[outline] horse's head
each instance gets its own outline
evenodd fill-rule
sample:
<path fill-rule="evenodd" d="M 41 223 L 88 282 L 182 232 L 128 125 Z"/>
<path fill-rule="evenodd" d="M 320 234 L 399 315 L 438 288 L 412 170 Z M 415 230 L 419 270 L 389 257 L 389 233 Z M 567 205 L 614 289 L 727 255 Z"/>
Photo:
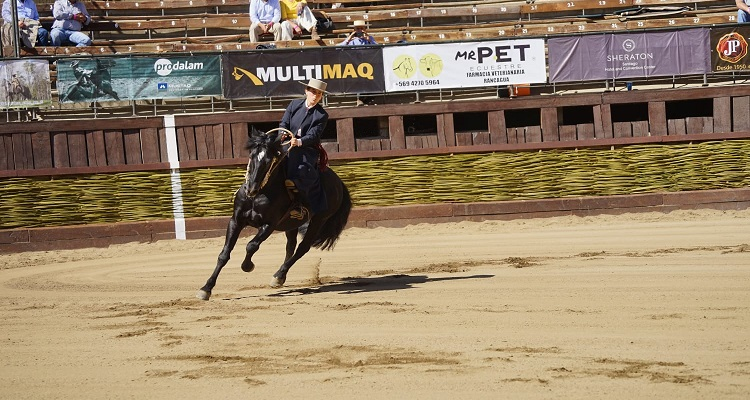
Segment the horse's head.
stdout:
<path fill-rule="evenodd" d="M 249 160 L 245 176 L 246 193 L 248 197 L 254 197 L 266 184 L 282 158 L 281 145 L 277 134 L 273 133 L 268 134 L 258 130 L 253 127 L 250 132 L 246 148 L 249 152 Z"/>

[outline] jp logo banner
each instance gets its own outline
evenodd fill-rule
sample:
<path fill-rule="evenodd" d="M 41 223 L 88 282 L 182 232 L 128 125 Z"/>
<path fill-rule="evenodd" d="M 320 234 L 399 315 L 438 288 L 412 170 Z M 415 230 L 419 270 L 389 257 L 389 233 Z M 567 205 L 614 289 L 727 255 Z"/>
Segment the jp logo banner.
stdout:
<path fill-rule="evenodd" d="M 380 92 L 384 91 L 382 56 L 382 49 L 345 47 L 327 49 L 296 51 L 256 52 L 243 54 L 229 53 L 223 55 L 224 96 L 231 99 L 261 97 L 302 95 L 304 87 L 299 84 L 307 82 L 312 78 L 323 80 L 328 84 L 327 91 L 333 93 L 355 93 Z"/>
<path fill-rule="evenodd" d="M 750 27 L 740 26 L 732 28 L 711 29 L 712 68 L 714 72 L 735 71 L 746 70 L 750 69 L 750 59 L 748 56 L 748 37 L 750 37 Z"/>
<path fill-rule="evenodd" d="M 559 82 L 616 79 L 639 77 L 702 74 L 710 72 L 709 30 L 702 28 L 677 31 L 622 34 L 607 34 L 552 38 L 548 39 L 548 54 L 550 69 L 550 82 Z"/>
<path fill-rule="evenodd" d="M 221 65 L 219 56 L 195 56 L 193 57 L 180 57 L 158 58 L 152 57 L 67 59 L 58 61 L 58 75 L 57 84 L 61 102 L 79 102 L 133 100 L 203 96 L 221 96 Z"/>
<path fill-rule="evenodd" d="M 386 69 L 385 82 L 387 91 L 400 91 L 470 87 L 505 86 L 513 84 L 546 82 L 546 60 L 543 39 L 526 39 L 501 41 L 428 45 L 415 45 L 390 47 L 383 49 L 383 62 Z"/>
<path fill-rule="evenodd" d="M 44 60 L 17 60 L 13 61 L 0 61 L 0 107 L 5 109 L 12 108 L 39 107 L 49 107 L 51 104 L 51 87 L 48 61 Z"/>

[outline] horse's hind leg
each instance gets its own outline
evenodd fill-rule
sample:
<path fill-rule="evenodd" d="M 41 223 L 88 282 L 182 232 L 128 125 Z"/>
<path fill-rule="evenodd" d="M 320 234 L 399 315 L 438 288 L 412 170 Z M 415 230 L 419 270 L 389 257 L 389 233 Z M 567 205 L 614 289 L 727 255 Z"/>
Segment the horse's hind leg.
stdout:
<path fill-rule="evenodd" d="M 294 229 L 286 232 L 285 231 L 287 240 L 286 247 L 286 252 L 284 261 L 289 260 L 293 255 L 296 247 L 297 241 L 298 229 Z"/>
<path fill-rule="evenodd" d="M 210 298 L 212 290 L 216 284 L 218 276 L 222 269 L 228 262 L 230 258 L 231 252 L 235 245 L 241 231 L 246 225 L 245 223 L 239 222 L 234 217 L 230 219 L 227 229 L 224 245 L 220 254 L 219 254 L 216 266 L 212 274 L 203 287 L 197 292 L 196 297 L 203 300 L 207 300 Z"/>
<path fill-rule="evenodd" d="M 241 267 L 243 271 L 248 272 L 253 271 L 255 266 L 251 259 L 254 254 L 256 253 L 260 246 L 260 244 L 268 238 L 274 230 L 270 225 L 266 224 L 259 228 L 257 233 L 253 239 L 247 244 L 246 249 L 246 255 Z"/>
<path fill-rule="evenodd" d="M 322 227 L 322 221 L 314 222 L 312 220 L 302 240 L 292 255 L 296 241 L 296 234 L 297 230 L 294 230 L 295 236 L 290 240 L 291 231 L 287 232 L 287 256 L 284 262 L 279 269 L 273 276 L 271 283 L 271 287 L 275 288 L 282 287 L 285 283 L 287 274 L 289 270 L 294 264 L 298 260 L 310 250 L 313 239 L 318 233 Z"/>

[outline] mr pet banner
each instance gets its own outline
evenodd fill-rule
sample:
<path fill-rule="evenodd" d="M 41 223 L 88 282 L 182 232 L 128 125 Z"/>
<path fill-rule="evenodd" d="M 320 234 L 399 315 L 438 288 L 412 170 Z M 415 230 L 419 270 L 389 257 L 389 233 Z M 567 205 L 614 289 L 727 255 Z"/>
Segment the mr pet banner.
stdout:
<path fill-rule="evenodd" d="M 382 49 L 347 47 L 339 47 L 315 50 L 238 53 L 229 53 L 222 55 L 224 86 L 224 97 L 231 99 L 303 95 L 303 87 L 299 84 L 307 82 L 312 78 L 323 80 L 327 83 L 327 91 L 333 93 L 357 93 L 380 92 L 384 90 L 382 55 Z"/>
<path fill-rule="evenodd" d="M 716 72 L 735 71 L 747 70 L 750 69 L 750 57 L 748 57 L 748 45 L 750 34 L 750 27 L 740 25 L 732 28 L 716 28 L 711 30 L 712 70 Z"/>
<path fill-rule="evenodd" d="M 561 82 L 678 75 L 703 74 L 710 72 L 709 30 L 701 28 L 676 31 L 592 35 L 552 38 L 548 39 L 548 53 L 550 69 L 550 82 Z"/>
<path fill-rule="evenodd" d="M 513 84 L 546 82 L 546 64 L 544 39 L 520 39 L 515 40 L 463 43 L 395 46 L 383 49 L 383 62 L 386 69 L 385 80 L 386 90 L 390 92 L 431 89 L 441 89 L 467 87 L 507 86 Z"/>

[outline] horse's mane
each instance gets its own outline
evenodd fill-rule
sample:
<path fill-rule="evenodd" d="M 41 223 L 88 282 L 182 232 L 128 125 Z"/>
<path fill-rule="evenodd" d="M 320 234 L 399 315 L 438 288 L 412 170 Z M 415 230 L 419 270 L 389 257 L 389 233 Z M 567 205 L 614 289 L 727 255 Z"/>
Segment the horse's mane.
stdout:
<path fill-rule="evenodd" d="M 252 151 L 253 149 L 260 148 L 270 149 L 272 144 L 277 136 L 273 135 L 269 135 L 264 132 L 258 130 L 253 127 L 249 136 L 245 147 L 247 151 Z"/>

